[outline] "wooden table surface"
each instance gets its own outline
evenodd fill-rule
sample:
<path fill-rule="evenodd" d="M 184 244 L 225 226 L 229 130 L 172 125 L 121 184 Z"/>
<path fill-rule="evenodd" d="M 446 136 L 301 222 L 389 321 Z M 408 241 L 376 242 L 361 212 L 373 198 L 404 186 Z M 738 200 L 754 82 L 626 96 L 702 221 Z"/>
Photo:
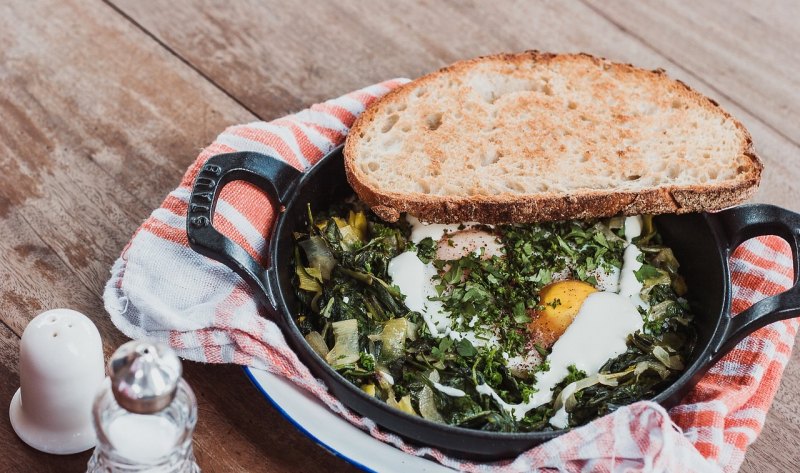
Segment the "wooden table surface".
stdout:
<path fill-rule="evenodd" d="M 599 1 L 541 2 L 396 0 L 391 2 L 325 1 L 302 3 L 254 0 L 176 2 L 169 0 L 8 0 L 0 2 L 0 320 L 0 409 L 5 409 L 18 385 L 18 340 L 28 321 L 45 308 L 70 307 L 89 315 L 100 329 L 107 357 L 125 339 L 108 320 L 101 297 L 110 267 L 137 226 L 174 186 L 201 149 L 229 124 L 276 117 L 389 77 L 415 77 L 456 60 L 494 52 L 534 49 L 559 52 L 583 51 L 648 68 L 660 67 L 715 99 L 747 125 L 766 166 L 757 200 L 798 210 L 800 139 L 800 2 L 677 2 Z M 353 467 L 323 451 L 296 430 L 262 399 L 238 367 L 186 364 L 186 375 L 200 399 L 194 450 L 204 471 L 354 471 Z M 794 352 L 761 436 L 750 449 L 742 471 L 796 471 L 800 458 L 800 356 Z M 5 414 L 0 417 L 0 471 L 83 472 L 89 453 L 60 457 L 38 453 L 17 439 Z"/>

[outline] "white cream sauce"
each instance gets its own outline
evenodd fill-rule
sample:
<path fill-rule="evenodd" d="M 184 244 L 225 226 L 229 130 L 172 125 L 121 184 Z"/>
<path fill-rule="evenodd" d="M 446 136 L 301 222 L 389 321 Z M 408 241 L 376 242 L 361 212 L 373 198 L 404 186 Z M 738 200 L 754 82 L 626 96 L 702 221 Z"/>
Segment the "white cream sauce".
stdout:
<path fill-rule="evenodd" d="M 624 251 L 623 262 L 619 284 L 619 294 L 631 300 L 633 304 L 637 307 L 647 308 L 647 304 L 641 299 L 640 294 L 643 284 L 638 281 L 634 273 L 640 269 L 643 263 L 638 260 L 642 253 L 636 245 L 632 244 L 632 240 L 641 235 L 642 227 L 642 220 L 638 215 L 633 217 L 627 217 L 625 221 L 625 237 L 628 244 Z"/>
<path fill-rule="evenodd" d="M 414 252 L 409 251 L 399 255 L 390 261 L 387 271 L 392 281 L 400 290 L 405 297 L 405 304 L 411 310 L 420 313 L 434 339 L 448 336 L 456 341 L 466 338 L 475 346 L 484 346 L 498 343 L 499 340 L 495 334 L 488 337 L 480 337 L 471 331 L 461 332 L 452 329 L 451 315 L 443 306 L 442 302 L 429 299 L 439 297 L 432 279 L 438 270 L 432 265 L 423 263 Z"/>
<path fill-rule="evenodd" d="M 642 286 L 633 274 L 643 265 L 637 260 L 641 252 L 632 242 L 642 231 L 642 219 L 637 216 L 625 219 L 625 237 L 628 244 L 624 253 L 622 270 L 613 269 L 609 272 L 599 271 L 596 275 L 599 292 L 588 295 L 574 320 L 555 344 L 548 358 L 550 369 L 537 375 L 536 390 L 527 403 L 508 404 L 489 385 L 483 384 L 476 386 L 477 393 L 493 397 L 503 409 L 511 413 L 520 421 L 528 411 L 552 400 L 554 387 L 568 375 L 568 367 L 573 364 L 589 376 L 596 374 L 606 361 L 625 352 L 628 335 L 642 328 L 643 320 L 636 307 L 646 305 L 639 296 Z M 421 314 L 432 335 L 437 338 L 448 336 L 456 340 L 468 338 L 476 347 L 498 342 L 496 337 L 486 340 L 476 337 L 473 332 L 461 333 L 451 329 L 451 315 L 443 307 L 441 302 L 429 299 L 438 296 L 432 280 L 437 271 L 432 264 L 425 264 L 412 252 L 404 252 L 389 263 L 388 274 L 405 296 L 408 308 Z M 446 234 L 458 232 L 460 224 L 428 224 L 408 215 L 407 220 L 412 226 L 411 239 L 415 244 L 428 237 L 438 242 Z M 569 413 L 562 407 L 550 421 L 557 429 L 566 427 Z M 434 387 L 445 394 L 456 397 L 465 396 L 463 391 L 434 382 Z M 467 227 L 476 223 L 465 223 Z"/>
<path fill-rule="evenodd" d="M 527 403 L 511 404 L 504 402 L 490 386 L 483 384 L 476 387 L 479 393 L 492 396 L 506 410 L 514 415 L 517 420 L 521 420 L 528 411 L 553 400 L 552 389 L 569 374 L 568 367 L 573 364 L 589 376 L 596 374 L 606 361 L 625 352 L 627 336 L 642 327 L 643 322 L 639 313 L 629 300 L 617 294 L 606 292 L 596 292 L 587 296 L 576 317 L 564 333 L 553 346 L 550 354 L 547 358 L 551 369 L 537 375 L 535 387 L 538 391 L 532 395 Z"/>
<path fill-rule="evenodd" d="M 595 277 L 597 281 L 596 287 L 599 291 L 612 292 L 619 292 L 620 269 L 613 266 L 607 271 L 603 266 L 601 261 L 597 268 L 588 274 Z M 551 276 L 552 282 L 557 282 L 567 280 L 573 278 L 574 264 L 572 261 L 566 261 L 566 267 L 558 272 L 554 272 Z"/>
<path fill-rule="evenodd" d="M 466 395 L 466 393 L 459 389 L 448 386 L 443 385 L 437 382 L 433 382 L 434 387 L 439 391 L 449 396 L 454 397 L 462 397 Z"/>
<path fill-rule="evenodd" d="M 480 384 L 476 386 L 476 390 L 479 394 L 491 396 L 503 409 L 507 411 L 512 413 L 516 413 L 521 406 L 525 406 L 525 404 L 520 404 L 516 405 L 505 402 L 494 390 L 490 385 L 484 384 Z M 536 406 L 533 406 L 524 411 L 526 412 Z M 516 416 L 519 420 L 524 416 L 524 412 L 522 417 Z"/>
<path fill-rule="evenodd" d="M 487 337 L 484 333 L 488 331 L 487 327 L 483 326 L 483 332 L 480 337 L 475 333 L 471 331 L 461 332 L 451 329 L 446 332 L 447 336 L 456 341 L 467 338 L 474 347 L 490 346 L 499 344 L 499 340 L 498 335 L 492 334 Z"/>
<path fill-rule="evenodd" d="M 394 379 L 391 374 L 387 372 L 382 370 L 378 370 L 377 372 L 380 377 L 383 378 L 384 381 L 390 385 L 394 385 Z"/>
<path fill-rule="evenodd" d="M 441 302 L 428 299 L 432 297 L 439 297 L 432 281 L 433 277 L 436 273 L 436 268 L 431 264 L 424 264 L 414 252 L 408 251 L 399 255 L 391 260 L 388 267 L 388 274 L 393 282 L 405 297 L 405 304 L 411 310 L 421 314 L 432 336 L 439 338 L 445 335 L 451 324 L 450 314 L 445 311 Z"/>
<path fill-rule="evenodd" d="M 535 369 L 544 359 L 535 349 L 531 349 L 530 351 L 511 357 L 507 353 L 503 353 L 507 368 L 514 375 L 521 378 L 528 378 Z"/>
<path fill-rule="evenodd" d="M 467 394 L 462 390 L 439 383 L 440 379 L 438 371 L 434 370 L 429 374 L 428 378 L 432 383 L 435 389 L 449 396 L 454 397 L 462 397 Z"/>
<path fill-rule="evenodd" d="M 646 308 L 647 306 L 641 298 L 640 294 L 643 284 L 636 279 L 635 271 L 639 270 L 643 264 L 637 260 L 642 253 L 635 245 L 631 244 L 625 250 L 623 258 L 623 267 L 621 273 L 619 288 L 619 295 L 630 299 L 632 303 L 638 307 Z"/>
<path fill-rule="evenodd" d="M 440 260 L 451 261 L 460 259 L 471 253 L 483 259 L 488 259 L 494 256 L 502 257 L 504 248 L 502 243 L 498 240 L 497 236 L 483 230 L 471 228 L 470 229 L 460 230 L 453 233 L 449 233 L 438 242 L 435 258 Z"/>
<path fill-rule="evenodd" d="M 550 425 L 556 428 L 563 429 L 568 426 L 569 416 L 568 412 L 566 410 L 565 406 L 562 406 L 553 416 L 549 421 Z"/>
<path fill-rule="evenodd" d="M 599 291 L 610 292 L 619 292 L 620 269 L 614 266 L 610 266 L 610 270 L 606 271 L 601 264 L 595 271 L 591 273 L 597 281 L 596 287 Z"/>
<path fill-rule="evenodd" d="M 633 239 L 641 236 L 642 228 L 642 220 L 641 216 L 629 216 L 625 218 L 624 227 L 625 237 L 628 243 L 631 243 Z"/>

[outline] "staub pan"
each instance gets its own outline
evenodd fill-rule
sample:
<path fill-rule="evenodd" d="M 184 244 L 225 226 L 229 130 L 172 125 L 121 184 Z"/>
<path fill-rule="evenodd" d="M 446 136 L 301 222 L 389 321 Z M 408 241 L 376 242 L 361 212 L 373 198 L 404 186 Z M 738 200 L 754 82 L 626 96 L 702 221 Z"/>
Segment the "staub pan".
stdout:
<path fill-rule="evenodd" d="M 307 204 L 318 210 L 352 193 L 345 176 L 341 148 L 337 148 L 304 174 L 275 158 L 252 152 L 233 153 L 212 157 L 202 168 L 194 184 L 187 221 L 189 243 L 195 251 L 225 264 L 242 277 L 252 287 L 299 357 L 346 406 L 412 441 L 439 448 L 451 454 L 472 459 L 498 459 L 512 456 L 559 435 L 565 431 L 522 433 L 500 433 L 479 431 L 433 423 L 389 407 L 384 403 L 369 396 L 343 378 L 310 348 L 292 319 L 298 305 L 292 285 L 293 231 L 307 228 Z M 764 325 L 797 315 L 800 310 L 800 287 L 797 283 L 800 237 L 800 215 L 772 205 L 745 205 L 719 212 L 659 216 L 654 220 L 666 244 L 673 249 L 689 288 L 690 302 L 696 315 L 698 342 L 682 376 L 652 399 L 667 407 L 676 404 L 717 360 L 744 337 Z M 730 318 L 731 286 L 728 257 L 739 244 L 753 236 L 776 234 L 790 243 L 794 268 L 794 286 L 786 292 L 764 299 L 734 318 Z M 252 183 L 274 197 L 281 208 L 269 245 L 269 267 L 263 269 L 242 249 L 213 227 L 214 208 L 223 186 L 237 180 Z"/>

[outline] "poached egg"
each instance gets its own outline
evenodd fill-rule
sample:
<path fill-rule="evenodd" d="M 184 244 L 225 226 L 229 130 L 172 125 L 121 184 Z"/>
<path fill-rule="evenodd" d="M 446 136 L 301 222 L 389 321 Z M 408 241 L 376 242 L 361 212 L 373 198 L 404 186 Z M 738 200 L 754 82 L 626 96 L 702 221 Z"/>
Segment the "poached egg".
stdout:
<path fill-rule="evenodd" d="M 606 361 L 626 352 L 628 335 L 642 328 L 643 321 L 637 307 L 647 307 L 639 296 L 642 286 L 633 274 L 643 265 L 638 260 L 640 251 L 631 241 L 641 234 L 641 217 L 628 217 L 625 221 L 626 246 L 621 270 L 608 272 L 601 271 L 596 275 L 597 287 L 579 281 L 569 280 L 556 281 L 542 289 L 540 296 L 544 309 L 533 315 L 530 327 L 533 338 L 547 333 L 546 345 L 553 347 L 547 358 L 549 370 L 537 373 L 535 384 L 536 391 L 526 403 L 508 404 L 487 384 L 478 385 L 476 389 L 480 394 L 493 397 L 501 407 L 520 420 L 531 410 L 553 400 L 554 387 L 569 374 L 569 366 L 573 365 L 588 376 L 595 375 Z M 389 262 L 388 274 L 404 296 L 408 308 L 421 314 L 432 336 L 439 339 L 448 336 L 456 340 L 467 338 L 476 348 L 497 343 L 497 338 L 478 337 L 472 329 L 459 332 L 453 329 L 454 316 L 445 310 L 442 303 L 431 299 L 438 296 L 433 279 L 438 270 L 430 263 L 424 263 L 411 251 L 399 255 Z M 436 259 L 455 260 L 472 252 L 487 259 L 493 256 L 503 257 L 503 248 L 496 236 L 482 229 L 488 227 L 476 223 L 454 224 L 427 224 L 411 216 L 406 216 L 412 227 L 411 239 L 415 244 L 429 237 L 438 242 Z M 521 366 L 536 366 L 542 357 L 533 349 L 529 356 L 506 357 L 510 369 L 517 372 Z M 565 428 L 566 413 L 559 412 L 551 421 L 555 427 Z M 558 298 L 561 304 L 546 305 Z"/>

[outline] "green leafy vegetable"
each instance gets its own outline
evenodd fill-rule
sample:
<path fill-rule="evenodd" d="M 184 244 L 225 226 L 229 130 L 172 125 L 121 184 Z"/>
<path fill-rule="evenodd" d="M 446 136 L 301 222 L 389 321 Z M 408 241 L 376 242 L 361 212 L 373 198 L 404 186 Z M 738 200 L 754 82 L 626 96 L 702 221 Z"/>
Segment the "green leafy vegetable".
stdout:
<path fill-rule="evenodd" d="M 417 255 L 423 263 L 430 263 L 434 259 L 436 252 L 436 242 L 432 238 L 428 237 L 421 240 L 417 245 Z"/>
<path fill-rule="evenodd" d="M 629 336 L 626 352 L 605 363 L 599 373 L 590 376 L 573 366 L 555 389 L 555 399 L 528 412 L 521 421 L 516 419 L 492 398 L 478 393 L 475 386 L 486 383 L 507 403 L 528 402 L 537 391 L 536 373 L 549 370 L 548 351 L 530 332 L 531 315 L 543 310 L 548 303 L 555 310 L 563 301 L 556 299 L 541 301 L 538 295 L 545 285 L 566 278 L 594 283 L 621 268 L 624 249 L 624 218 L 487 227 L 503 245 L 502 257 L 471 253 L 454 261 L 436 260 L 437 242 L 428 237 L 415 245 L 409 241 L 410 226 L 402 220 L 391 225 L 381 221 L 360 202 L 348 200 L 314 214 L 309 207 L 307 231 L 295 233 L 296 245 L 291 269 L 299 305 L 296 319 L 310 346 L 340 374 L 372 396 L 400 410 L 436 422 L 489 431 L 516 432 L 551 430 L 550 420 L 560 406 L 568 410 L 570 426 L 579 425 L 632 402 L 653 396 L 678 376 L 694 346 L 696 335 L 676 254 L 662 244 L 652 218 L 644 217 L 642 236 L 634 240 L 642 253 L 636 277 L 642 284 L 641 298 L 650 305 L 642 313 L 644 329 Z M 408 310 L 403 296 L 387 274 L 390 261 L 404 251 L 414 251 L 423 263 L 432 265 L 438 271 L 434 279 L 438 301 L 451 316 L 451 330 L 470 337 L 433 334 L 421 314 Z M 435 382 L 463 391 L 465 396 L 451 396 L 433 387 Z M 523 368 L 511 367 L 511 358 L 533 360 Z"/>
<path fill-rule="evenodd" d="M 649 279 L 656 278 L 660 277 L 661 271 L 657 268 L 648 264 L 644 264 L 637 270 L 633 272 L 637 280 L 642 283 Z"/>
<path fill-rule="evenodd" d="M 477 350 L 475 348 L 469 340 L 465 338 L 463 338 L 456 343 L 456 349 L 459 355 L 469 358 L 473 357 L 477 354 Z"/>
<path fill-rule="evenodd" d="M 365 352 L 360 353 L 359 363 L 364 370 L 369 371 L 375 371 L 375 360 L 374 356 Z"/>
<path fill-rule="evenodd" d="M 454 343 L 452 339 L 448 338 L 442 338 L 438 345 L 431 348 L 430 353 L 433 358 L 439 360 L 443 359 Z"/>

